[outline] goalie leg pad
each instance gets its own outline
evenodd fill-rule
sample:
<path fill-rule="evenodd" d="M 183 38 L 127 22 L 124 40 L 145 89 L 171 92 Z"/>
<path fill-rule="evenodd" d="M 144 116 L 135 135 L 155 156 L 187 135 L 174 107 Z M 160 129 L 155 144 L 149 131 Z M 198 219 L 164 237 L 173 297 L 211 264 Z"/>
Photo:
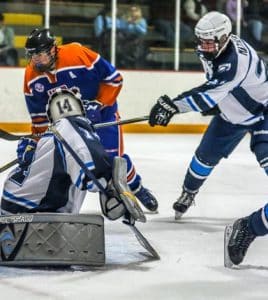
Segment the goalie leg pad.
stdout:
<path fill-rule="evenodd" d="M 28 214 L 0 216 L 0 265 L 23 266 L 35 266 L 82 265 L 99 266 L 105 263 L 104 225 L 103 217 L 99 215 L 88 214 L 74 215 L 70 214 L 46 213 L 38 213 L 34 214 Z"/>

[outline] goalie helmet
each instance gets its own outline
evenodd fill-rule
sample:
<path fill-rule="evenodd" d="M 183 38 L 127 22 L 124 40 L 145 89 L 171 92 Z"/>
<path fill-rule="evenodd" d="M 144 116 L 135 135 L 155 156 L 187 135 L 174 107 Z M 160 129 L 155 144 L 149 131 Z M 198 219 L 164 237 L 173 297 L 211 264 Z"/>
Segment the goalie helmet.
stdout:
<path fill-rule="evenodd" d="M 34 29 L 27 38 L 25 46 L 26 56 L 28 60 L 32 61 L 34 67 L 37 71 L 41 72 L 45 72 L 53 69 L 54 64 L 56 60 L 57 49 L 56 46 L 56 40 L 52 33 L 49 29 Z M 41 56 L 42 54 L 48 56 L 43 58 Z M 55 51 L 52 51 L 52 49 L 55 45 Z"/>
<path fill-rule="evenodd" d="M 195 27 L 195 34 L 198 40 L 198 44 L 197 49 L 198 53 L 208 60 L 212 60 L 218 57 L 226 47 L 229 41 L 232 30 L 232 25 L 229 17 L 224 14 L 214 11 L 212 11 L 203 16 L 198 22 Z"/>
<path fill-rule="evenodd" d="M 86 115 L 83 104 L 82 102 L 80 93 L 67 89 L 63 89 L 59 88 L 52 94 L 48 101 L 48 103 L 46 109 L 48 118 L 50 122 L 50 123 L 54 123 L 58 121 L 59 119 L 71 116 L 84 116 Z"/>

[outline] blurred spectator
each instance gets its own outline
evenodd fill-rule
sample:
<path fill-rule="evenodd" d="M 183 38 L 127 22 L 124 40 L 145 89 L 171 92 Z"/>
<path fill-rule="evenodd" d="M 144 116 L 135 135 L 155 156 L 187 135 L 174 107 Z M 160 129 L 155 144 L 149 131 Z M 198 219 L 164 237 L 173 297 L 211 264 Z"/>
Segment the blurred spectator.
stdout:
<path fill-rule="evenodd" d="M 241 37 L 252 45 L 259 51 L 268 51 L 267 46 L 263 41 L 262 38 L 264 27 L 260 13 L 261 3 L 263 1 L 257 0 L 252 0 L 248 1 L 246 0 L 242 0 L 241 5 L 242 3 L 241 18 Z M 230 18 L 233 24 L 234 28 L 236 27 L 237 13 L 237 0 L 226 0 L 226 13 Z"/>
<path fill-rule="evenodd" d="M 121 29 L 127 33 L 132 34 L 136 36 L 144 36 L 147 32 L 147 22 L 145 18 L 143 17 L 141 7 L 137 5 L 134 5 L 129 8 L 128 12 L 124 15 L 123 15 L 121 23 Z"/>
<path fill-rule="evenodd" d="M 260 43 L 260 47 L 263 49 L 262 50 L 268 46 L 263 43 L 263 33 L 266 28 L 261 16 L 261 13 L 263 2 L 262 0 L 249 0 L 251 1 L 247 1 L 247 5 L 244 8 L 245 20 L 246 18 L 248 28 L 250 32 L 253 36 L 255 40 L 256 40 Z"/>
<path fill-rule="evenodd" d="M 97 45 L 96 46 L 98 52 L 105 58 L 109 60 L 110 60 L 111 31 L 112 25 L 111 8 L 111 4 L 106 4 L 103 9 L 99 12 L 94 21 L 94 34 L 96 38 Z M 119 29 L 120 27 L 120 21 L 117 17 L 116 22 L 116 28 Z"/>
<path fill-rule="evenodd" d="M 94 32 L 96 37 L 99 38 L 108 30 L 110 30 L 112 27 L 111 7 L 111 5 L 110 4 L 106 4 L 103 9 L 99 12 L 94 21 Z M 116 20 L 116 26 L 118 30 L 120 27 L 120 20 L 118 17 Z"/>
<path fill-rule="evenodd" d="M 141 7 L 136 5 L 131 5 L 126 13 L 116 19 L 116 52 L 117 68 L 135 68 L 142 67 L 143 65 L 146 54 L 146 48 L 143 37 L 147 34 L 147 22 L 142 15 Z M 106 59 L 110 59 L 111 31 L 112 24 L 111 11 L 111 5 L 106 5 L 104 9 L 98 14 L 94 21 L 94 32 L 98 42 L 97 49 Z"/>
<path fill-rule="evenodd" d="M 200 18 L 202 16 L 207 12 L 207 8 L 202 1 L 196 0 L 186 0 L 181 2 L 181 9 L 180 34 L 180 48 L 182 49 L 186 47 L 193 47 L 195 39 L 194 32 L 194 27 L 196 23 Z M 155 27 L 155 30 L 163 35 L 165 39 L 167 47 L 174 47 L 175 37 L 175 18 L 172 14 L 172 19 L 160 18 L 156 19 L 153 23 Z"/>
<path fill-rule="evenodd" d="M 9 27 L 4 24 L 4 18 L 3 14 L 0 13 L 0 65 L 5 66 L 14 66 L 18 65 L 18 55 L 17 51 L 14 47 L 14 32 L 13 28 Z"/>
<path fill-rule="evenodd" d="M 144 39 L 144 37 L 147 33 L 147 20 L 143 17 L 141 7 L 137 5 L 133 5 L 129 7 L 127 13 L 122 15 L 121 21 L 120 28 L 117 39 L 118 43 L 117 52 L 117 66 L 127 68 L 140 68 L 144 66 L 147 49 Z"/>
<path fill-rule="evenodd" d="M 206 4 L 205 4 L 203 0 L 186 0 L 182 2 L 182 19 L 186 25 L 189 25 L 193 30 L 198 20 L 204 15 L 208 12 L 208 8 Z"/>

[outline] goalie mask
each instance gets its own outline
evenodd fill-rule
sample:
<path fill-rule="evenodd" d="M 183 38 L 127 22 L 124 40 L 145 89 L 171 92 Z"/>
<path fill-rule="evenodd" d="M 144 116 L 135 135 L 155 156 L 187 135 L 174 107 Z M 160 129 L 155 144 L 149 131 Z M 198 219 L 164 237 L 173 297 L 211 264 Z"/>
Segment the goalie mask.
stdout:
<path fill-rule="evenodd" d="M 50 122 L 50 123 L 54 123 L 58 121 L 59 119 L 71 116 L 85 116 L 85 111 L 82 103 L 81 96 L 79 93 L 75 93 L 74 91 L 65 89 L 57 89 L 51 96 L 48 101 L 47 108 L 47 115 Z"/>
<path fill-rule="evenodd" d="M 229 41 L 232 29 L 232 25 L 229 17 L 224 14 L 214 11 L 208 13 L 199 20 L 195 27 L 195 35 L 198 41 L 197 52 L 207 60 L 212 60 L 218 57 L 226 47 Z"/>
<path fill-rule="evenodd" d="M 57 49 L 56 44 L 56 40 L 52 33 L 51 33 L 49 29 L 34 29 L 27 38 L 25 46 L 26 54 L 27 59 L 32 63 L 34 68 L 39 72 L 45 72 L 53 70 L 56 59 Z"/>

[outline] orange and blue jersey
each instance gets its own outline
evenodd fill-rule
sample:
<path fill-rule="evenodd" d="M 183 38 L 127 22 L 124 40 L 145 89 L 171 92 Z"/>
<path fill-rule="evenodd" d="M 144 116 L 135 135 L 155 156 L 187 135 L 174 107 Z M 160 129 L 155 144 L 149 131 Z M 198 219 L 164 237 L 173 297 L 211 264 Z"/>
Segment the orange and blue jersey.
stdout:
<path fill-rule="evenodd" d="M 57 47 L 57 57 L 55 69 L 51 72 L 41 73 L 37 72 L 33 67 L 31 63 L 26 67 L 24 82 L 24 91 L 27 107 L 31 117 L 32 123 L 32 133 L 41 133 L 45 131 L 48 125 L 48 120 L 46 114 L 46 107 L 49 97 L 57 87 L 68 88 L 72 88 L 76 87 L 80 91 L 83 100 L 97 100 L 105 106 L 102 110 L 102 114 L 103 122 L 115 120 L 117 117 L 117 104 L 116 100 L 122 86 L 122 76 L 114 67 L 97 53 L 77 43 L 72 43 Z"/>
<path fill-rule="evenodd" d="M 117 110 L 117 97 L 122 87 L 122 75 L 109 62 L 104 59 L 97 53 L 77 43 L 72 43 L 57 47 L 57 58 L 55 68 L 52 72 L 40 73 L 35 70 L 31 63 L 26 67 L 24 85 L 24 90 L 27 107 L 31 117 L 32 123 L 32 133 L 37 134 L 43 133 L 47 129 L 48 123 L 46 112 L 46 106 L 50 95 L 58 88 L 75 88 L 79 90 L 83 101 L 93 100 L 97 100 L 105 106 L 101 110 L 101 122 L 105 122 L 114 121 L 119 119 L 119 114 Z M 96 130 L 106 151 L 111 157 L 118 156 L 122 156 L 126 158 L 128 171 L 127 178 L 130 185 L 131 189 L 136 189 L 141 179 L 137 173 L 128 155 L 124 153 L 123 144 L 122 126 L 115 125 Z"/>

